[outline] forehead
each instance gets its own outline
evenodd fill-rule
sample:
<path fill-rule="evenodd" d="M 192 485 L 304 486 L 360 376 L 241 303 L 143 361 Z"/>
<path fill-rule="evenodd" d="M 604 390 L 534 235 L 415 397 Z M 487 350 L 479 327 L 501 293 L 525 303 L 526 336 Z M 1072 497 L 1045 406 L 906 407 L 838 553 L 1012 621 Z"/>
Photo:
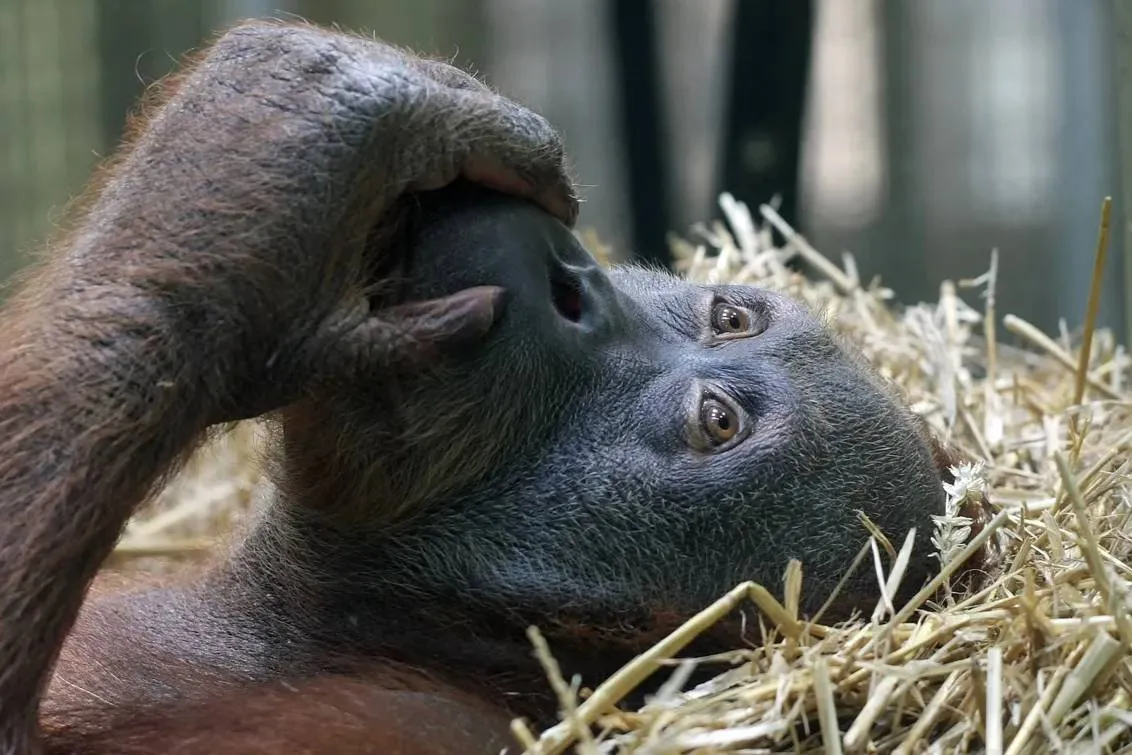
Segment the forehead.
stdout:
<path fill-rule="evenodd" d="M 781 322 L 791 323 L 801 329 L 810 329 L 818 326 L 818 321 L 803 304 L 782 294 L 753 286 L 730 284 L 706 284 L 689 281 L 667 272 L 632 266 L 624 266 L 610 270 L 610 277 L 615 286 L 635 302 L 656 309 L 683 320 L 701 319 L 706 316 L 713 301 L 717 299 L 763 312 Z"/>

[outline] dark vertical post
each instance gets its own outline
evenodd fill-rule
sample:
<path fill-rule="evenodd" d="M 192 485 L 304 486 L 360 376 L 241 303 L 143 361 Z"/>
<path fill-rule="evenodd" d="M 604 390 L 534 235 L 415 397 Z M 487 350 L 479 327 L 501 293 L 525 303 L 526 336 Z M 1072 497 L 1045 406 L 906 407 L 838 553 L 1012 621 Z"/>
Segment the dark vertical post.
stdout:
<path fill-rule="evenodd" d="M 737 0 L 732 24 L 731 63 L 722 147 L 723 155 L 720 190 L 729 192 L 750 205 L 766 202 L 776 195 L 781 197 L 780 213 L 791 225 L 798 222 L 799 175 L 804 112 L 810 64 L 814 23 L 814 0 Z"/>
<path fill-rule="evenodd" d="M 622 144 L 626 160 L 633 249 L 638 260 L 655 265 L 670 266 L 671 260 L 666 239 L 670 229 L 669 180 L 664 145 L 666 130 L 664 121 L 659 72 L 655 8 L 653 0 L 612 0 L 608 5 L 613 32 L 615 69 L 620 92 Z"/>

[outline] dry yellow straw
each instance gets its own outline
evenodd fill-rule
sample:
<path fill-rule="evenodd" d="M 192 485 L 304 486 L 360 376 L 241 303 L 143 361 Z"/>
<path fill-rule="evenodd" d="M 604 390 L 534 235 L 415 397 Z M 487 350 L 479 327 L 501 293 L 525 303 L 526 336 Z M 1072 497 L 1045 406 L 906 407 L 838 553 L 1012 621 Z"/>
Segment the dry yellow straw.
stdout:
<path fill-rule="evenodd" d="M 589 726 L 659 668 L 663 662 L 678 653 L 698 636 L 736 609 L 743 600 L 750 600 L 788 637 L 798 637 L 803 627 L 761 584 L 746 582 L 737 586 L 710 606 L 694 616 L 658 643 L 623 667 L 595 690 L 586 701 L 577 706 L 574 719 L 559 724 L 545 731 L 537 742 L 535 748 L 528 748 L 527 752 L 540 755 L 558 755 L 575 740 L 579 721 Z"/>
<path fill-rule="evenodd" d="M 1098 311 L 1110 232 L 1112 201 L 1111 197 L 1105 197 L 1102 204 L 1100 224 L 1094 258 L 1094 264 L 1088 301 L 1082 342 L 1077 369 L 1077 377 L 1074 395 L 1074 403 L 1079 406 L 1083 402 L 1094 333 Z M 1071 416 L 1071 433 L 1075 438 L 1078 433 L 1078 414 L 1074 412 Z M 1079 443 L 1075 443 L 1073 458 L 1076 459 Z"/>

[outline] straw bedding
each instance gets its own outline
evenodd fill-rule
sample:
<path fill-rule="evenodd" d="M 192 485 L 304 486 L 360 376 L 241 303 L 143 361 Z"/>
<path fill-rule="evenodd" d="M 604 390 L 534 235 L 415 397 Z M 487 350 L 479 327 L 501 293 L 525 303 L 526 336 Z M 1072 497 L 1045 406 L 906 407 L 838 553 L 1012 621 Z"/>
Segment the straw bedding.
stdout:
<path fill-rule="evenodd" d="M 958 468 L 954 485 L 948 486 L 948 514 L 938 519 L 933 535 L 942 577 L 905 606 L 883 598 L 852 622 L 836 626 L 805 623 L 793 609 L 806 567 L 794 563 L 778 585 L 740 585 L 598 688 L 580 691 L 561 677 L 537 630 L 530 636 L 562 701 L 563 722 L 543 733 L 516 722 L 515 735 L 533 753 L 699 753 L 1132 752 L 1132 640 L 1128 452 L 1132 439 L 1126 353 L 1106 331 L 1047 337 L 1017 318 L 994 313 L 995 257 L 978 279 L 941 284 L 938 302 L 900 309 L 890 306 L 891 292 L 862 278 L 850 256 L 835 264 L 817 253 L 766 205 L 755 214 L 726 195 L 720 201 L 728 222 L 700 228 L 672 244 L 684 273 L 695 280 L 743 282 L 785 291 L 823 313 L 832 327 L 856 344 L 942 437 L 979 461 Z M 132 522 L 113 559 L 118 567 L 151 569 L 207 551 L 246 511 L 264 481 L 255 462 L 257 429 L 248 423 L 201 451 L 150 508 Z M 757 621 L 752 644 L 724 658 L 689 660 L 678 653 L 695 634 L 738 605 Z M 860 565 L 890 589 L 900 580 L 905 544 L 878 537 L 864 544 Z M 677 666 L 668 683 L 640 711 L 618 709 L 619 698 L 662 664 Z M 981 581 L 967 591 L 950 590 L 947 578 L 976 550 L 995 554 Z M 981 531 L 959 514 L 965 501 L 986 493 L 995 515 Z M 697 662 L 711 662 L 721 675 L 697 688 L 680 683 Z M 808 278 L 787 269 L 785 261 L 799 255 L 812 270 Z M 789 240 L 780 248 L 771 243 L 771 227 Z"/>

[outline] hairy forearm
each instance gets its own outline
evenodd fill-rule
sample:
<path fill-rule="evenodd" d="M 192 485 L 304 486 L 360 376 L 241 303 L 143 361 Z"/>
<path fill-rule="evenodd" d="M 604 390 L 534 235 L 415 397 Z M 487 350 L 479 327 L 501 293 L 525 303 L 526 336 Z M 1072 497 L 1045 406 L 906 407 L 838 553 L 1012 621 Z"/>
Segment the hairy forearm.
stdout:
<path fill-rule="evenodd" d="M 15 752 L 35 721 L 37 693 L 41 692 L 60 644 L 76 617 L 85 591 L 132 513 L 194 443 L 203 427 L 189 415 L 199 412 L 198 391 L 191 385 L 176 386 L 184 377 L 168 373 L 152 355 L 160 351 L 153 333 L 137 322 L 116 332 L 105 328 L 81 341 L 54 331 L 46 320 L 20 343 L 7 342 L 0 365 L 0 579 L 0 753 Z M 114 355 L 104 362 L 107 350 Z"/>
<path fill-rule="evenodd" d="M 347 263 L 328 269 L 313 248 L 340 249 L 344 215 L 354 209 L 358 178 L 367 171 L 356 158 L 373 131 L 361 118 L 353 129 L 332 118 L 332 94 L 319 91 L 318 78 L 334 74 L 315 71 L 300 48 L 314 31 L 299 28 L 290 48 L 281 30 L 278 50 L 259 46 L 241 55 L 239 32 L 217 46 L 176 83 L 174 92 L 115 165 L 63 242 L 66 250 L 41 270 L 37 286 L 5 312 L 0 373 L 0 691 L 0 749 L 16 747 L 35 719 L 35 703 L 61 641 L 75 619 L 86 589 L 134 510 L 188 451 L 209 423 L 221 418 L 262 375 L 254 367 L 292 345 L 272 338 L 299 302 L 332 302 L 335 294 L 315 296 L 320 288 L 345 289 L 352 273 Z M 312 329 L 320 318 L 306 306 Z M 327 280 L 326 269 L 334 270 L 340 280 Z"/>

